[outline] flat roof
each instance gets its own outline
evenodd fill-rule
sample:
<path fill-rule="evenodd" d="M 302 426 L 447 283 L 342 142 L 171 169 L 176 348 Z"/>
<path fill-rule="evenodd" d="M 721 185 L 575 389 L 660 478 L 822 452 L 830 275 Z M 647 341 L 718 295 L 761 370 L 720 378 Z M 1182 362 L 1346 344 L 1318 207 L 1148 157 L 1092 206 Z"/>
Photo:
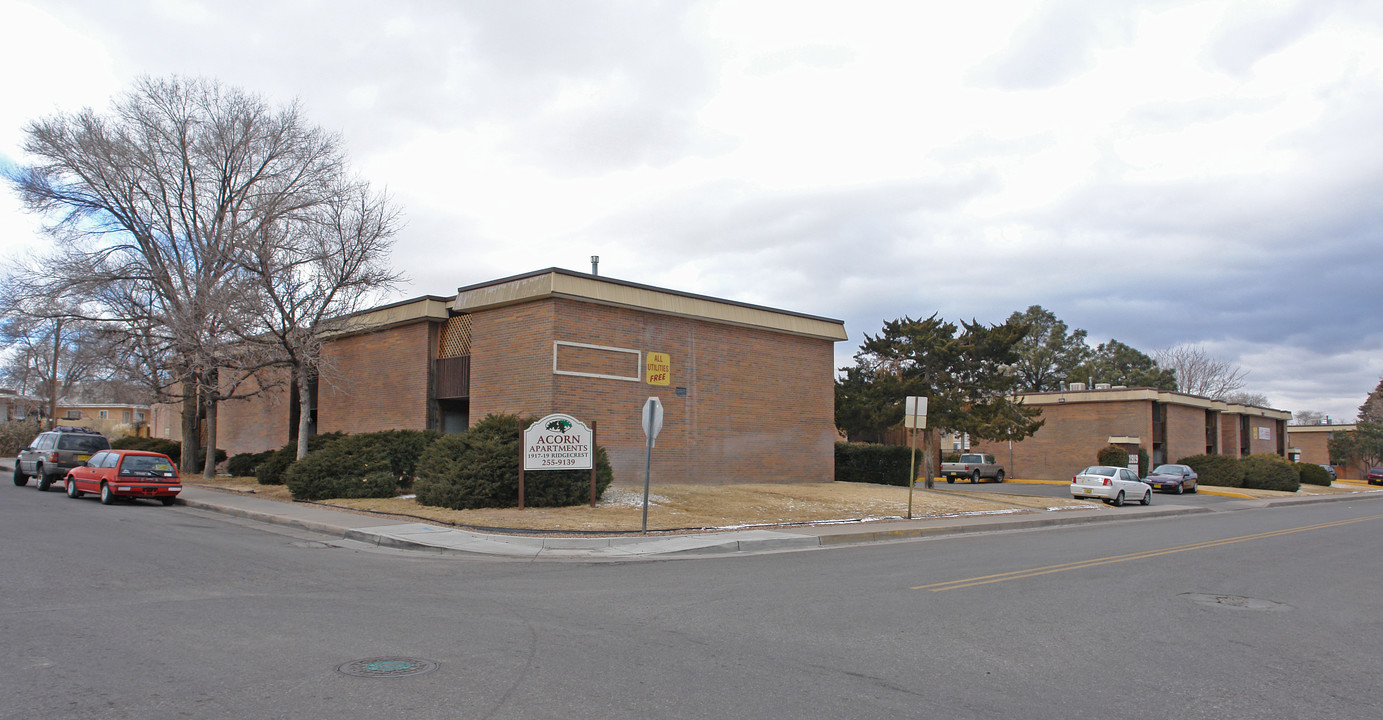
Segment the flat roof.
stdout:
<path fill-rule="evenodd" d="M 1356 430 L 1357 426 L 1355 423 L 1341 424 L 1319 425 L 1288 425 L 1286 430 L 1290 433 L 1315 433 L 1341 431 L 1342 432 L 1350 432 Z"/>
<path fill-rule="evenodd" d="M 456 312 L 471 312 L 549 298 L 563 298 L 714 322 L 764 329 L 837 341 L 847 340 L 843 321 L 656 287 L 558 268 L 550 268 L 459 288 L 450 308 Z"/>
<path fill-rule="evenodd" d="M 1133 401 L 1152 401 L 1213 410 L 1229 414 L 1262 416 L 1280 420 L 1291 420 L 1292 414 L 1287 411 L 1226 402 L 1198 396 L 1146 387 L 1119 387 L 1108 389 L 1055 391 L 1019 394 L 1023 403 L 1034 405 L 1052 405 L 1074 403 Z"/>

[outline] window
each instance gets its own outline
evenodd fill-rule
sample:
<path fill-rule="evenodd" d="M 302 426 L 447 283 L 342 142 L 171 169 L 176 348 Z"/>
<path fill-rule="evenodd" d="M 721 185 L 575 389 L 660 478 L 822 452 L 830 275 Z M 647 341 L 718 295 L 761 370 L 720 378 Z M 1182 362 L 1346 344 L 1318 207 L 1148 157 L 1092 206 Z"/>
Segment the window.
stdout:
<path fill-rule="evenodd" d="M 109 410 L 98 410 L 98 417 L 101 419 L 109 419 Z"/>
<path fill-rule="evenodd" d="M 81 410 L 77 409 L 67 409 L 64 419 L 73 420 L 80 420 L 82 416 Z"/>

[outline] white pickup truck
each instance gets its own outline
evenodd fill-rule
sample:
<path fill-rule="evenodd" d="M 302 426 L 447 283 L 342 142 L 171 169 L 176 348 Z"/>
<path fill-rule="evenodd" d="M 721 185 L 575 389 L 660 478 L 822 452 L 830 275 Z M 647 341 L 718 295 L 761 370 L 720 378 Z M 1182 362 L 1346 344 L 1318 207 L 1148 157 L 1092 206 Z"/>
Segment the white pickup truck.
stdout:
<path fill-rule="evenodd" d="M 1004 468 L 996 462 L 993 456 L 985 453 L 968 453 L 960 456 L 960 462 L 942 463 L 941 473 L 948 483 L 954 483 L 957 478 L 968 478 L 972 484 L 983 478 L 991 478 L 1000 483 L 1004 481 L 1005 473 Z"/>

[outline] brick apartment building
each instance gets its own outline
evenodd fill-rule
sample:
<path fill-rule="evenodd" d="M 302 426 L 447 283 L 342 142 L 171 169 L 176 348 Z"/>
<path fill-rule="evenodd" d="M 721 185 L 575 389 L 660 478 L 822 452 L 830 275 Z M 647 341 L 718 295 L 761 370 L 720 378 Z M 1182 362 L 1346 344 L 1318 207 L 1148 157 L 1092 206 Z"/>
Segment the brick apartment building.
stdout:
<path fill-rule="evenodd" d="M 1146 450 L 1153 465 L 1170 462 L 1195 454 L 1222 454 L 1236 458 L 1265 452 L 1287 456 L 1287 424 L 1292 415 L 1285 411 L 1227 403 L 1191 395 L 1146 388 L 1101 388 L 1025 394 L 1020 397 L 1024 404 L 1040 406 L 1045 423 L 1034 436 L 1010 445 L 1006 443 L 979 442 L 972 445 L 976 452 L 988 452 L 1007 465 L 1009 477 L 1055 480 L 1069 479 L 1079 470 L 1095 463 L 1098 450 L 1114 443 L 1136 455 L 1139 448 Z"/>
<path fill-rule="evenodd" d="M 1333 425 L 1301 425 L 1288 427 L 1289 455 L 1298 462 L 1316 464 L 1333 464 L 1328 447 L 1329 441 L 1335 433 L 1355 431 L 1355 424 L 1335 424 Z M 1347 464 L 1334 466 L 1340 479 L 1364 480 L 1367 475 L 1367 468 Z"/>
<path fill-rule="evenodd" d="M 454 297 L 426 296 L 358 313 L 325 345 L 329 368 L 315 390 L 314 422 L 317 432 L 359 433 L 391 429 L 433 429 L 457 433 L 490 413 L 513 413 L 539 417 L 561 411 L 597 427 L 597 443 L 607 450 L 618 484 L 643 481 L 645 444 L 639 412 L 647 397 L 658 396 L 666 413 L 653 458 L 653 475 L 666 481 L 711 484 L 742 482 L 825 482 L 833 480 L 834 406 L 834 343 L 847 338 L 841 321 L 782 311 L 553 268 L 461 288 Z M 296 395 L 283 386 L 250 401 L 227 401 L 220 406 L 218 446 L 233 454 L 282 447 L 296 429 Z M 180 430 L 175 408 L 160 407 L 152 423 L 156 435 L 177 439 Z M 645 373 L 654 353 L 672 369 L 661 379 Z"/>

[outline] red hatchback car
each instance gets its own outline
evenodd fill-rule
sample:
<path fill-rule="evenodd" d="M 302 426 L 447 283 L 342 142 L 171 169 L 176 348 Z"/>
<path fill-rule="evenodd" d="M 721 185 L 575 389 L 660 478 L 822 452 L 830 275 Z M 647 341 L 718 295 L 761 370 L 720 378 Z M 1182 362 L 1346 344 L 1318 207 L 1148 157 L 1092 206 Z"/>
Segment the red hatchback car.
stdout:
<path fill-rule="evenodd" d="M 105 450 L 95 454 L 84 465 L 69 470 L 64 481 L 68 497 L 78 498 L 87 493 L 99 494 L 102 504 L 112 504 L 117 497 L 157 498 L 165 505 L 171 505 L 182 488 L 176 466 L 168 456 L 157 453 L 133 450 Z"/>

